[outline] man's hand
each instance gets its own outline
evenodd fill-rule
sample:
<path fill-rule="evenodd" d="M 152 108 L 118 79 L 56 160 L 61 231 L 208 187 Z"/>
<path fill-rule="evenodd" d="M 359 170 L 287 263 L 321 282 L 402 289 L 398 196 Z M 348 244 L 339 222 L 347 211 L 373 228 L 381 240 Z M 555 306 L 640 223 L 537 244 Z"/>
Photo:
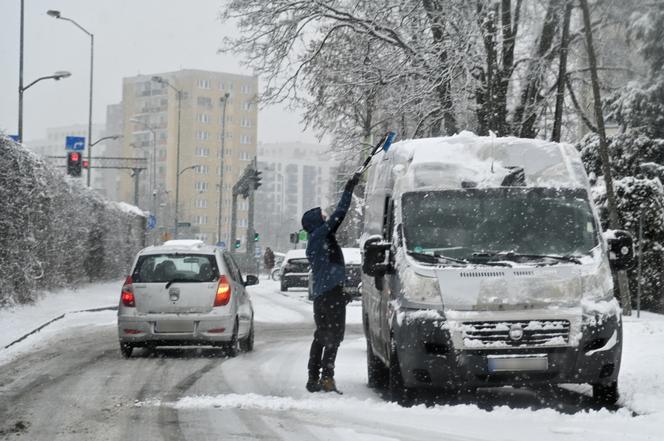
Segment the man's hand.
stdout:
<path fill-rule="evenodd" d="M 352 192 L 359 181 L 362 175 L 361 173 L 357 172 L 356 172 L 347 183 L 344 191 L 348 191 Z"/>

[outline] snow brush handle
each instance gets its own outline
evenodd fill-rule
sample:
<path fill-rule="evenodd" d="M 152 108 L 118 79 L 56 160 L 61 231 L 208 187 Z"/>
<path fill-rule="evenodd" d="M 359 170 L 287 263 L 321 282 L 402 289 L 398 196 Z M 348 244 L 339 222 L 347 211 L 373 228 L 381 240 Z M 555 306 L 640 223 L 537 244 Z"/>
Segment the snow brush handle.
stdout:
<path fill-rule="evenodd" d="M 381 150 L 387 152 L 396 136 L 396 133 L 392 131 L 389 131 L 382 137 L 374 148 L 371 153 L 365 160 L 363 165 L 355 172 L 361 174 L 367 169 L 372 158 Z"/>

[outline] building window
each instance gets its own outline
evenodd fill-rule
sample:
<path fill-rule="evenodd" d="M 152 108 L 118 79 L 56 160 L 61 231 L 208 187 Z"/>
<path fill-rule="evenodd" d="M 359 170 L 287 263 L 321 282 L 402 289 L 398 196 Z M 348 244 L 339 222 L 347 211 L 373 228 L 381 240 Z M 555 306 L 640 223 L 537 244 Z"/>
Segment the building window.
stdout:
<path fill-rule="evenodd" d="M 209 173 L 209 169 L 208 165 L 200 165 L 195 168 L 195 169 L 198 174 L 201 174 L 206 175 Z"/>
<path fill-rule="evenodd" d="M 197 199 L 196 202 L 196 208 L 200 208 L 204 209 L 208 207 L 208 203 L 207 199 Z"/>
<path fill-rule="evenodd" d="M 242 118 L 240 125 L 240 126 L 244 128 L 248 128 L 252 126 L 251 124 L 251 120 L 247 118 Z"/>
<path fill-rule="evenodd" d="M 199 89 L 210 89 L 210 80 L 206 79 L 199 79 L 197 84 Z"/>
<path fill-rule="evenodd" d="M 242 211 L 248 211 L 249 207 L 249 205 L 248 201 L 244 200 L 239 203 L 239 209 Z"/>
<path fill-rule="evenodd" d="M 194 186 L 196 190 L 202 193 L 202 192 L 206 192 L 208 189 L 208 183 L 204 181 L 197 181 Z"/>
<path fill-rule="evenodd" d="M 241 135 L 240 138 L 240 144 L 242 144 L 246 145 L 251 143 L 251 137 L 248 135 Z"/>
<path fill-rule="evenodd" d="M 206 131 L 197 131 L 197 139 L 200 140 L 208 140 L 209 138 L 209 133 Z"/>
<path fill-rule="evenodd" d="M 198 122 L 206 124 L 209 123 L 210 119 L 208 114 L 204 113 L 199 113 L 198 112 L 197 117 Z"/>
<path fill-rule="evenodd" d="M 208 157 L 210 152 L 209 148 L 205 147 L 197 147 L 196 150 L 196 156 L 203 157 Z"/>
<path fill-rule="evenodd" d="M 201 96 L 197 97 L 197 104 L 200 106 L 212 107 L 212 103 L 211 98 L 207 97 L 199 97 Z"/>
<path fill-rule="evenodd" d="M 244 101 L 242 107 L 243 110 L 248 111 L 252 109 L 252 102 L 250 101 Z"/>
<path fill-rule="evenodd" d="M 247 219 L 240 219 L 239 222 L 239 226 L 243 228 L 247 228 L 248 227 L 248 223 Z"/>
<path fill-rule="evenodd" d="M 252 159 L 250 154 L 249 153 L 245 151 L 241 151 L 239 157 L 240 157 L 239 159 L 243 161 L 249 161 Z"/>
<path fill-rule="evenodd" d="M 251 93 L 251 86 L 246 84 L 243 84 L 241 87 L 241 92 L 245 94 L 247 94 Z"/>

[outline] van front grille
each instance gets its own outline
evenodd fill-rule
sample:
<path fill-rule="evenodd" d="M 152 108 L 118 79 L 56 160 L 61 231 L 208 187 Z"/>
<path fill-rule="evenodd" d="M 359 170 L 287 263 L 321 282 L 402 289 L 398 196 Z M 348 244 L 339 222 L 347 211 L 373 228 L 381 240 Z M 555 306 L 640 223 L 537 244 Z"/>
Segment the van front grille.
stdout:
<path fill-rule="evenodd" d="M 522 321 L 478 322 L 466 322 L 462 324 L 464 346 L 468 348 L 487 349 L 506 347 L 518 347 L 563 346 L 569 344 L 570 324 L 568 320 L 524 320 Z"/>

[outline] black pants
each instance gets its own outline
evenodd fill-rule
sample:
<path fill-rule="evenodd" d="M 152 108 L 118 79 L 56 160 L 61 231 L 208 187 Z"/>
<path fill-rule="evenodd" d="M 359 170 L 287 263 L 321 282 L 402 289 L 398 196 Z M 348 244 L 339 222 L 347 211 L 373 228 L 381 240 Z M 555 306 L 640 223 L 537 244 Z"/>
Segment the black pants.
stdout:
<path fill-rule="evenodd" d="M 322 367 L 322 377 L 333 377 L 336 357 L 338 348 L 344 337 L 345 327 L 346 301 L 342 286 L 337 286 L 314 300 L 314 317 L 316 328 L 311 346 L 308 367 L 310 377 L 317 378 Z"/>

